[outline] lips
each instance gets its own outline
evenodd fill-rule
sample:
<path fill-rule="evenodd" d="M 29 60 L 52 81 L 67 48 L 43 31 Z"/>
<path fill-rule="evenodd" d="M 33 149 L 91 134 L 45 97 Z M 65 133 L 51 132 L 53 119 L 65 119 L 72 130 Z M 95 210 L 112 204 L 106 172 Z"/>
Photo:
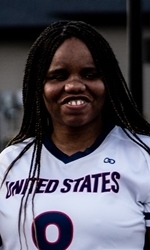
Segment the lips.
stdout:
<path fill-rule="evenodd" d="M 65 97 L 62 101 L 62 104 L 67 104 L 71 106 L 80 106 L 86 103 L 88 103 L 92 101 L 92 99 L 88 96 L 69 96 Z"/>

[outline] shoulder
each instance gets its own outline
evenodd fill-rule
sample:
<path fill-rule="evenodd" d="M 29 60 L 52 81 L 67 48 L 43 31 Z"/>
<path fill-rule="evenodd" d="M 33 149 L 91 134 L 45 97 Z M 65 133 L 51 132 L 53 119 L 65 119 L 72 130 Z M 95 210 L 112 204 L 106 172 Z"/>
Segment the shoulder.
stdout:
<path fill-rule="evenodd" d="M 4 158 L 8 156 L 13 154 L 16 155 L 16 154 L 21 152 L 26 145 L 32 141 L 33 141 L 33 138 L 29 138 L 23 141 L 7 147 L 0 153 L 0 161 Z"/>
<path fill-rule="evenodd" d="M 30 139 L 27 139 L 19 143 L 9 146 L 3 150 L 0 154 L 0 172 L 3 167 L 6 170 L 8 166 L 19 154 L 25 147 L 26 145 L 32 141 L 33 141 L 33 138 L 28 138 Z"/>
<path fill-rule="evenodd" d="M 130 152 L 131 150 L 136 154 L 139 152 L 144 155 L 147 155 L 148 159 L 150 155 L 148 152 L 148 148 L 150 148 L 150 136 L 146 135 L 138 134 L 137 133 L 135 137 L 128 129 L 122 129 L 121 127 L 117 126 L 115 126 L 111 132 L 109 142 L 110 142 L 121 150 L 121 148 L 127 152 L 127 151 Z M 147 146 L 147 151 L 146 149 Z"/>
<path fill-rule="evenodd" d="M 115 126 L 113 130 L 112 131 L 112 136 L 114 136 L 121 140 L 127 141 L 133 143 L 134 141 L 134 143 L 138 142 L 138 139 L 127 129 L 123 130 L 120 126 Z M 138 138 L 148 146 L 150 146 L 150 137 L 149 135 L 137 134 L 136 134 Z"/>
<path fill-rule="evenodd" d="M 132 165 L 131 169 L 135 169 L 137 170 L 139 165 L 139 169 L 143 168 L 143 172 L 144 171 L 148 170 L 148 176 L 150 173 L 150 155 L 148 151 L 148 149 L 150 146 L 150 136 L 147 135 L 137 134 L 138 137 L 132 135 L 132 134 L 129 130 L 125 129 L 125 130 L 118 126 L 115 126 L 111 133 L 111 138 L 109 141 L 111 145 L 111 147 L 114 153 L 118 154 L 119 156 L 120 161 L 124 162 L 128 162 L 131 167 Z"/>

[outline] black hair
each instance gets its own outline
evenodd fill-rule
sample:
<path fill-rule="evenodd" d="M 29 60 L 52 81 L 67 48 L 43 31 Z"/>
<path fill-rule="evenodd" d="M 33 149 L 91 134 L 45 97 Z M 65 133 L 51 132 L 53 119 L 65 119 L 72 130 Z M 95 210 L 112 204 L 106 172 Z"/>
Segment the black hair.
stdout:
<path fill-rule="evenodd" d="M 102 35 L 97 32 L 93 27 L 81 21 L 59 21 L 52 24 L 44 30 L 34 43 L 31 49 L 27 60 L 23 84 L 23 104 L 24 112 L 22 124 L 19 134 L 9 143 L 9 145 L 13 144 L 33 136 L 37 142 L 41 141 L 42 136 L 47 129 L 47 113 L 43 103 L 42 94 L 43 82 L 48 69 L 54 54 L 57 49 L 67 38 L 74 37 L 78 38 L 86 44 L 92 55 L 97 68 L 102 76 L 103 81 L 106 87 L 108 95 L 106 104 L 107 108 L 107 117 L 111 117 L 116 125 L 117 124 L 123 128 L 127 128 L 134 136 L 137 134 L 150 134 L 150 126 L 140 113 L 135 103 L 123 76 L 114 53 L 107 42 Z M 52 130 L 52 126 L 48 129 Z"/>
<path fill-rule="evenodd" d="M 138 134 L 150 135 L 150 125 L 143 117 L 139 111 L 135 102 L 131 94 L 121 71 L 116 57 L 109 44 L 101 34 L 96 29 L 81 21 L 69 21 L 65 20 L 63 21 L 59 21 L 52 24 L 44 30 L 33 44 L 29 53 L 25 69 L 25 72 L 23 82 L 23 118 L 21 128 L 18 134 L 10 141 L 8 145 L 12 145 L 22 141 L 33 136 L 33 141 L 28 144 L 18 156 L 10 165 L 4 178 L 5 179 L 8 173 L 18 159 L 34 144 L 33 157 L 30 168 L 29 178 L 38 178 L 40 174 L 40 161 L 42 145 L 42 139 L 47 130 L 52 132 L 53 128 L 51 120 L 48 124 L 47 120 L 49 116 L 45 107 L 42 96 L 43 88 L 43 83 L 54 54 L 58 47 L 68 38 L 75 37 L 84 42 L 90 51 L 98 71 L 102 77 L 102 79 L 106 88 L 107 94 L 103 115 L 105 122 L 111 122 L 115 125 L 119 125 L 130 138 L 142 147 L 150 154 L 150 148 L 139 138 Z"/>

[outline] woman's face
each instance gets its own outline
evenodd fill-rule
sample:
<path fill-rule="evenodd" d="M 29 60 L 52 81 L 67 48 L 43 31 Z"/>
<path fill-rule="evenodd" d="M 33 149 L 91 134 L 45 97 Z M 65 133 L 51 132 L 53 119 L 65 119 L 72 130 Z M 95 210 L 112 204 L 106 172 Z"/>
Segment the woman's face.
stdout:
<path fill-rule="evenodd" d="M 96 69 L 92 56 L 89 50 L 85 44 L 80 40 L 76 38 L 71 38 L 64 41 L 62 45 L 57 49 L 55 53 L 50 66 L 47 73 L 45 80 L 43 92 L 43 96 L 46 107 L 52 119 L 53 124 L 54 128 L 56 126 L 78 127 L 86 125 L 94 124 L 101 123 L 101 115 L 105 99 L 105 87 L 103 82 L 99 74 Z"/>

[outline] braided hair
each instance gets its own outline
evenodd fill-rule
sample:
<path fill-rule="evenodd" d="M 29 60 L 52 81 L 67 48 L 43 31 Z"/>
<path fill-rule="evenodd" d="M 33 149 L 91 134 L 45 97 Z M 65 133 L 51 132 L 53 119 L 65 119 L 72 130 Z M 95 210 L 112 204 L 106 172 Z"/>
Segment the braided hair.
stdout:
<path fill-rule="evenodd" d="M 108 94 L 104 110 L 104 118 L 110 120 L 121 127 L 127 133 L 125 129 L 128 129 L 133 135 L 132 140 L 135 137 L 137 143 L 139 142 L 147 151 L 148 149 L 138 137 L 137 134 L 143 134 L 150 135 L 150 125 L 143 117 L 140 113 L 127 86 L 127 85 L 120 69 L 116 58 L 111 48 L 106 40 L 91 26 L 81 21 L 69 21 L 65 20 L 63 21 L 59 21 L 52 24 L 44 30 L 33 44 L 29 53 L 26 65 L 23 83 L 23 109 L 24 111 L 22 125 L 19 133 L 10 141 L 8 145 L 12 145 L 30 137 L 34 137 L 35 138 L 34 142 L 36 145 L 37 154 L 36 155 L 37 161 L 40 161 L 40 154 L 42 143 L 42 139 L 43 135 L 48 129 L 52 131 L 52 123 L 47 124 L 47 117 L 48 115 L 43 102 L 42 96 L 44 79 L 55 52 L 60 45 L 68 38 L 75 37 L 80 39 L 86 44 L 92 55 L 97 69 L 101 75 Z"/>
<path fill-rule="evenodd" d="M 49 115 L 45 107 L 42 96 L 43 92 L 43 83 L 47 72 L 55 52 L 60 45 L 68 38 L 75 37 L 84 42 L 90 51 L 97 69 L 100 74 L 106 89 L 107 95 L 103 112 L 103 118 L 106 122 L 110 122 L 115 125 L 119 125 L 130 138 L 142 147 L 150 154 L 150 148 L 139 138 L 138 134 L 150 135 L 150 124 L 143 118 L 138 109 L 128 88 L 119 66 L 118 62 L 110 46 L 103 36 L 96 31 L 93 27 L 81 21 L 74 21 L 62 20 L 64 21 L 59 21 L 52 24 L 43 31 L 33 44 L 29 53 L 25 69 L 25 72 L 23 82 L 23 118 L 21 128 L 18 134 L 10 141 L 8 145 L 13 145 L 30 137 L 35 138 L 29 143 L 28 143 L 15 160 L 10 165 L 4 179 L 5 179 L 8 173 L 18 159 L 34 144 L 33 155 L 30 168 L 29 178 L 38 178 L 40 174 L 40 161 L 42 146 L 42 138 L 47 131 L 52 132 L 53 129 L 51 120 L 49 118 L 49 123 L 47 122 Z"/>

